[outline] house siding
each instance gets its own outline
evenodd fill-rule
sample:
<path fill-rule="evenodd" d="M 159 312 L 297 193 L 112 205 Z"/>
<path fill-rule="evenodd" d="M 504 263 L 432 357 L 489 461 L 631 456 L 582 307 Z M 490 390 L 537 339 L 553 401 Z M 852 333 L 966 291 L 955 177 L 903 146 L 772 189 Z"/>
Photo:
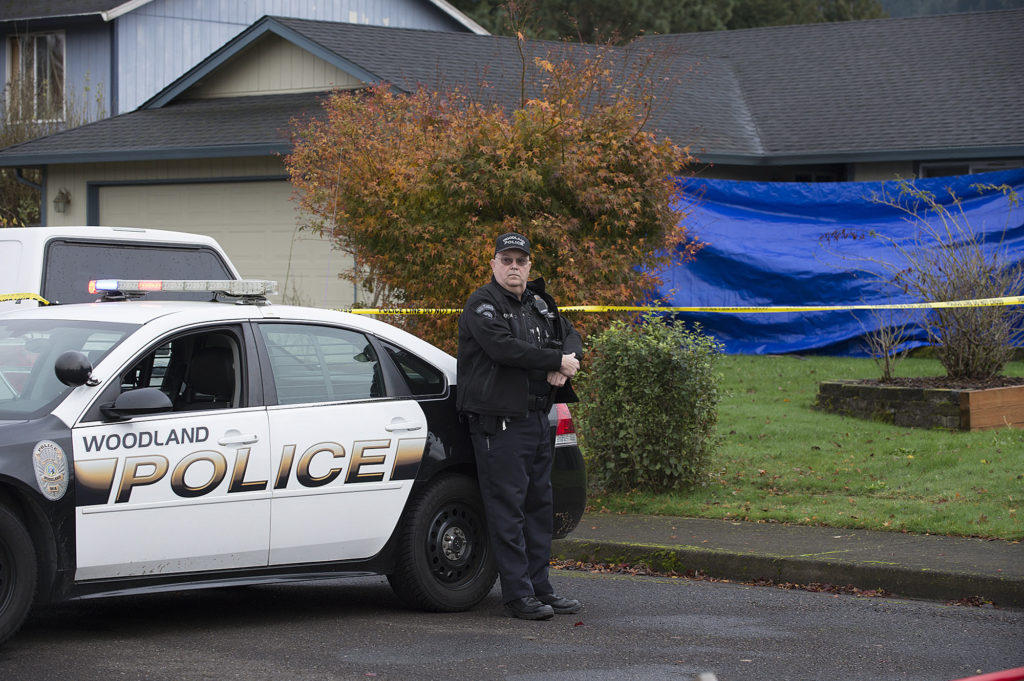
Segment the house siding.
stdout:
<path fill-rule="evenodd" d="M 445 31 L 466 29 L 428 3 L 405 0 L 339 0 L 314 4 L 304 0 L 265 0 L 240 3 L 235 0 L 156 0 L 115 20 L 117 48 L 122 64 L 118 89 L 118 110 L 122 112 L 133 110 L 261 17 L 267 15 Z"/>
<path fill-rule="evenodd" d="M 65 30 L 66 99 L 69 121 L 74 123 L 98 120 L 109 115 L 112 110 L 111 96 L 113 88 L 111 80 L 111 32 L 108 24 Z"/>
<path fill-rule="evenodd" d="M 185 96 L 192 99 L 300 92 L 321 91 L 337 88 L 357 88 L 364 84 L 358 79 L 276 35 L 267 35 L 256 44 L 188 91 Z"/>

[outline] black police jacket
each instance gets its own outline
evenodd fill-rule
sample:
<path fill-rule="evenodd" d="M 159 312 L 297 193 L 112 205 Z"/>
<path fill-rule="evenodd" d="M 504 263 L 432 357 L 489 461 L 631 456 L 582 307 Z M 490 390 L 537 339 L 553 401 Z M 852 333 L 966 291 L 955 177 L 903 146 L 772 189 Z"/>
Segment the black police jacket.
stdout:
<path fill-rule="evenodd" d="M 506 417 L 527 415 L 529 408 L 529 370 L 556 371 L 560 369 L 562 354 L 575 353 L 578 359 L 582 358 L 582 340 L 569 321 L 559 314 L 553 299 L 545 292 L 543 278 L 529 282 L 522 300 L 503 287 L 492 277 L 491 282 L 471 294 L 459 319 L 459 339 L 457 373 L 457 407 L 460 412 Z M 553 338 L 542 348 L 532 339 L 526 323 L 526 305 L 532 305 L 534 295 L 540 296 L 546 305 Z M 578 398 L 568 381 L 554 392 L 553 402 L 577 402 Z"/>

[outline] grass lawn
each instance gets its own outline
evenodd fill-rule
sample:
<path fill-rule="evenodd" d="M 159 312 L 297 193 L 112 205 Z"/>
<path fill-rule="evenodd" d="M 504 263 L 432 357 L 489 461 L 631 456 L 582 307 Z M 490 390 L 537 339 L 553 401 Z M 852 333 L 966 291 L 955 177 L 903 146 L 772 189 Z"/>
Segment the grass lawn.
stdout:
<path fill-rule="evenodd" d="M 819 380 L 879 377 L 873 360 L 827 357 L 724 356 L 719 365 L 724 396 L 720 404 L 718 429 L 724 443 L 710 464 L 708 485 L 692 492 L 655 495 L 637 492 L 615 494 L 591 493 L 590 509 L 673 515 L 1000 538 L 1019 541 L 1024 535 L 1021 504 L 1024 493 L 1024 430 L 1002 430 L 970 433 L 904 428 L 812 410 Z M 936 360 L 910 358 L 897 366 L 897 376 L 944 375 Z M 1008 364 L 1005 375 L 1024 375 L 1024 361 Z"/>

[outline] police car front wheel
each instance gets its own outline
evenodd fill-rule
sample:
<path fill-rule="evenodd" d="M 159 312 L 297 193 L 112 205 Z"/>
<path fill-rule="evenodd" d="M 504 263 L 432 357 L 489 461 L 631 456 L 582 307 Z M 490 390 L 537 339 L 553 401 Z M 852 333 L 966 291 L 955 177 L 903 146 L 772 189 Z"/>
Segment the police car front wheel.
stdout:
<path fill-rule="evenodd" d="M 17 631 L 27 616 L 33 601 L 37 580 L 37 565 L 35 549 L 30 535 L 18 518 L 5 508 L 0 507 L 0 644 Z"/>
<path fill-rule="evenodd" d="M 496 578 L 496 565 L 488 541 L 482 503 L 476 481 L 463 475 L 449 475 L 432 481 L 410 501 L 400 532 L 396 568 L 387 578 L 396 594 L 411 606 L 430 611 L 450 612 L 468 609 L 480 602 L 489 592 Z"/>

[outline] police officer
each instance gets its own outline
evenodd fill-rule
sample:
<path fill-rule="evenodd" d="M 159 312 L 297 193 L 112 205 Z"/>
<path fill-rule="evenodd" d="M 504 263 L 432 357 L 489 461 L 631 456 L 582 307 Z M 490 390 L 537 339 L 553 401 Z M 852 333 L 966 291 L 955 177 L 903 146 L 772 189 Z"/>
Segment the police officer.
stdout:
<path fill-rule="evenodd" d="M 549 619 L 554 613 L 569 614 L 580 611 L 580 602 L 555 595 L 548 578 L 553 517 L 550 477 L 553 455 L 548 414 L 552 403 L 577 401 L 569 380 L 580 367 L 582 340 L 569 321 L 559 315 L 553 299 L 545 293 L 543 279 L 530 280 L 530 241 L 522 234 L 508 233 L 497 238 L 492 265 L 493 279 L 470 296 L 459 319 L 458 380 L 457 405 L 469 422 L 490 536 L 498 567 L 505 609 L 511 616 L 526 619 Z"/>

